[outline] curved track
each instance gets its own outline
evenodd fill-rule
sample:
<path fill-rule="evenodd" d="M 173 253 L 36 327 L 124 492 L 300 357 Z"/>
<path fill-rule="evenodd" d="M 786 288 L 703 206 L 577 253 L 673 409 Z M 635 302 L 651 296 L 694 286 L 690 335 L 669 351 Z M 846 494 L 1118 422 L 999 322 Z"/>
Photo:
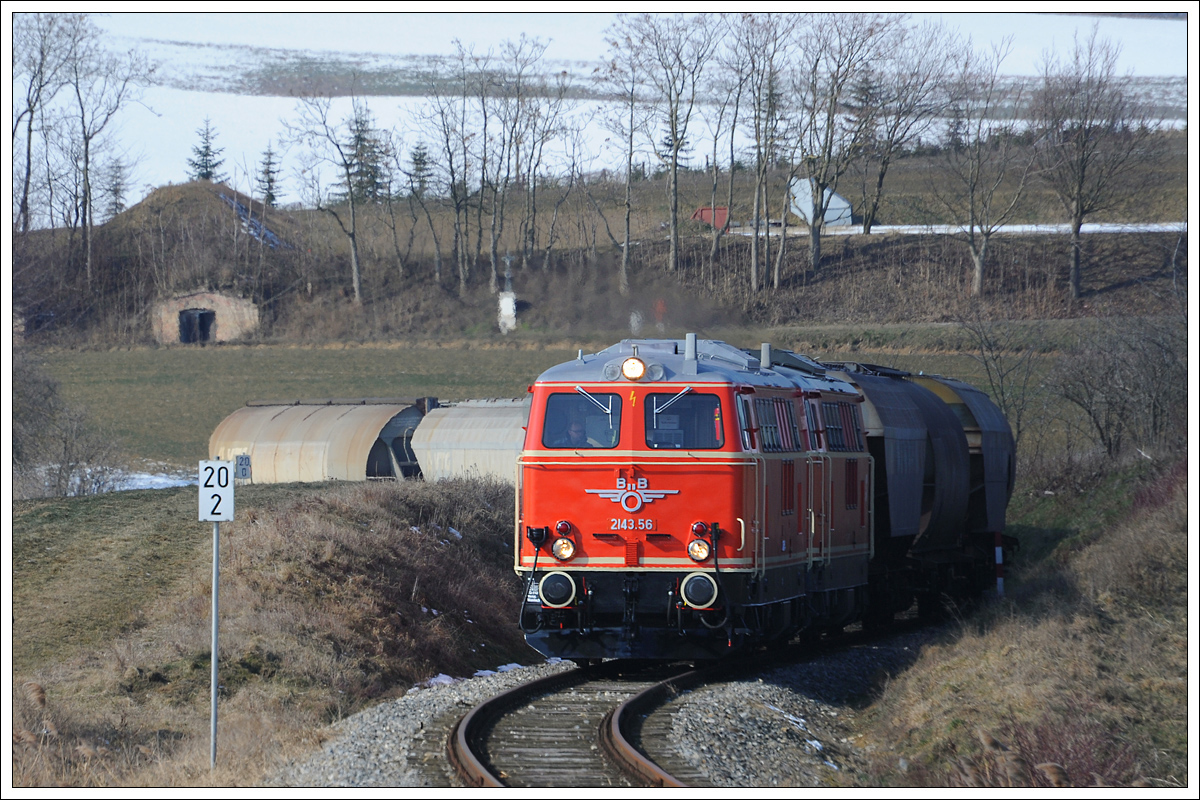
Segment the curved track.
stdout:
<path fill-rule="evenodd" d="M 640 733 L 641 726 L 620 723 L 624 715 L 615 713 L 618 707 L 641 710 L 645 703 L 626 703 L 646 690 L 658 688 L 655 698 L 671 691 L 661 688 L 689 671 L 685 666 L 615 661 L 594 668 L 578 669 L 526 684 L 480 704 L 458 722 L 448 741 L 449 758 L 465 783 L 474 786 L 545 787 L 684 785 L 663 772 L 656 777 L 654 764 L 626 740 L 626 732 Z M 639 764 L 631 775 L 629 763 Z"/>
<path fill-rule="evenodd" d="M 679 787 L 712 785 L 701 769 L 679 757 L 669 745 L 673 715 L 688 701 L 688 690 L 786 662 L 799 663 L 817 655 L 868 644 L 917 623 L 910 619 L 885 631 L 852 633 L 816 645 L 811 640 L 780 648 L 750 661 L 726 661 L 701 669 L 661 662 L 610 661 L 600 666 L 571 670 L 526 684 L 479 704 L 456 724 L 447 743 L 450 762 L 466 785 L 504 787 L 574 787 L 629 786 Z"/>
<path fill-rule="evenodd" d="M 664 745 L 670 739 L 671 717 L 683 702 L 680 693 L 711 680 L 728 671 L 725 667 L 714 667 L 683 672 L 652 685 L 634 695 L 606 714 L 599 730 L 600 742 L 609 758 L 641 785 L 673 788 L 710 785 L 706 777 Z"/>

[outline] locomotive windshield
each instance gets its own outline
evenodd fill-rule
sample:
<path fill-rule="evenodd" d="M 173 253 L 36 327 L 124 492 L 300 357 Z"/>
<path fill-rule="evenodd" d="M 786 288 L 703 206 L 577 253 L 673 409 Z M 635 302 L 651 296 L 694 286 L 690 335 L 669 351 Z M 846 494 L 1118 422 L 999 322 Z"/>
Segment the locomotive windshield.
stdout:
<path fill-rule="evenodd" d="M 719 449 L 724 445 L 722 411 L 719 396 L 710 394 L 699 394 L 685 390 L 686 393 L 666 394 L 648 394 L 645 401 L 645 426 L 647 447 L 654 449 Z"/>
<path fill-rule="evenodd" d="M 592 393 L 581 389 L 570 393 L 554 393 L 548 396 L 542 434 L 542 445 L 548 448 L 576 449 L 593 448 L 610 449 L 616 447 L 619 441 L 621 410 L 621 398 L 618 394 Z"/>

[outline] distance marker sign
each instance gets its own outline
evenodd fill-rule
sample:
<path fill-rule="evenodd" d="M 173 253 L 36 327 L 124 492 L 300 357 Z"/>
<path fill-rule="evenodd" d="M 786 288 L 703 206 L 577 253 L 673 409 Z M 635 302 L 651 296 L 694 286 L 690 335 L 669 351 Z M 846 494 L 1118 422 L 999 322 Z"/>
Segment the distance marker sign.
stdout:
<path fill-rule="evenodd" d="M 234 517 L 234 465 L 227 461 L 200 461 L 199 466 L 199 521 L 232 521 Z"/>

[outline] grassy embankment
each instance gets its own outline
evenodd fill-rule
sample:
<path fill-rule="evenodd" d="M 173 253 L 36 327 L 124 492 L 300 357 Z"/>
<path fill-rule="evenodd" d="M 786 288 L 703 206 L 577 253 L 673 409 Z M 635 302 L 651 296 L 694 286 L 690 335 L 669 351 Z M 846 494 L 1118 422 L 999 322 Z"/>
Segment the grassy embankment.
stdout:
<path fill-rule="evenodd" d="M 13 632 L 13 784 L 24 786 L 71 785 L 252 785 L 282 761 L 321 744 L 328 724 L 443 672 L 459 676 L 517 661 L 528 663 L 532 656 L 514 625 L 520 588 L 511 570 L 512 487 L 478 482 L 420 483 L 245 487 L 239 490 L 237 520 L 222 524 L 219 769 L 208 771 L 211 526 L 195 521 L 195 489 L 132 492 L 90 497 L 18 502 L 14 508 Z"/>
<path fill-rule="evenodd" d="M 1085 492 L 1051 496 L 1028 490 L 1014 504 L 1009 531 L 1021 538 L 1024 552 L 1007 595 L 954 625 L 940 642 L 925 649 L 911 667 L 889 680 L 857 722 L 858 744 L 870 750 L 872 771 L 856 780 L 861 785 L 920 786 L 1183 786 L 1189 784 L 1188 620 L 1188 510 L 1186 462 L 1151 465 L 1142 461 L 1107 475 Z"/>

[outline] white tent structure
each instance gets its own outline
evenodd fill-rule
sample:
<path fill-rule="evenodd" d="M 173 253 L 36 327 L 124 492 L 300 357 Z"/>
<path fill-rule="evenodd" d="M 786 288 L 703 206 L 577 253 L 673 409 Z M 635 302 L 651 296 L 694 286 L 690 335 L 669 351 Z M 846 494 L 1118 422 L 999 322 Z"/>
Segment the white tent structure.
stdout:
<path fill-rule="evenodd" d="M 791 211 L 805 223 L 809 224 L 814 212 L 813 208 L 811 183 L 808 178 L 793 178 L 789 188 L 791 193 Z M 846 226 L 852 224 L 851 204 L 846 199 L 826 188 L 824 192 L 827 207 L 824 217 L 824 226 Z"/>

